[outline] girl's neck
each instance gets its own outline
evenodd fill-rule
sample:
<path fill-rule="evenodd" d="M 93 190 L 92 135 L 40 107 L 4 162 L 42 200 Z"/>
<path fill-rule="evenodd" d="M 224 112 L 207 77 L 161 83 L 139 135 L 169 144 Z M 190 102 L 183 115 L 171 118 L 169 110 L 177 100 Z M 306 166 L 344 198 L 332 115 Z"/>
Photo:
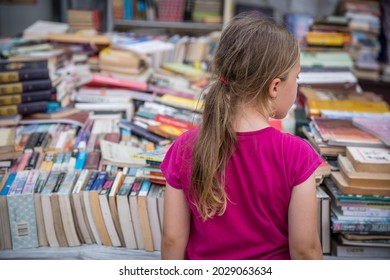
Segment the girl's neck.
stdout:
<path fill-rule="evenodd" d="M 268 118 L 263 114 L 257 110 L 253 108 L 246 108 L 242 110 L 238 113 L 238 114 L 235 122 L 236 132 L 247 132 L 260 130 L 264 128 L 269 127 Z"/>

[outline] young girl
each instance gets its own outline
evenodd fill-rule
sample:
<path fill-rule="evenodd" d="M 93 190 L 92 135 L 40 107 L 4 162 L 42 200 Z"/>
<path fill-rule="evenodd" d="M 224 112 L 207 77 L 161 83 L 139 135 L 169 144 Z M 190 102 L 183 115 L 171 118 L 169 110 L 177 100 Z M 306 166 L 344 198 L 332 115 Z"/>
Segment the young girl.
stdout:
<path fill-rule="evenodd" d="M 322 253 L 317 230 L 317 213 L 315 179 L 313 173 L 323 160 L 302 138 L 281 132 L 269 126 L 268 121 L 270 117 L 281 119 L 285 117 L 294 102 L 297 92 L 297 80 L 300 69 L 299 45 L 296 40 L 288 31 L 254 14 L 241 14 L 232 19 L 222 33 L 214 59 L 213 69 L 218 78 L 206 95 L 201 127 L 185 133 L 176 140 L 167 153 L 161 167 L 167 181 L 165 198 L 162 248 L 162 259 L 322 259 Z"/>

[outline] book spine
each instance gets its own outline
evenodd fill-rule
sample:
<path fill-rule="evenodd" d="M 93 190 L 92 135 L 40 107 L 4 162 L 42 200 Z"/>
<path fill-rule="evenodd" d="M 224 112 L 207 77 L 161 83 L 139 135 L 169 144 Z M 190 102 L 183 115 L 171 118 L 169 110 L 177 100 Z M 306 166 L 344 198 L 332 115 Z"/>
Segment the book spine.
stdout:
<path fill-rule="evenodd" d="M 24 187 L 22 193 L 33 193 L 34 191 L 35 184 L 36 184 L 38 179 L 40 175 L 40 172 L 37 170 L 31 170 L 28 176 Z"/>
<path fill-rule="evenodd" d="M 0 196 L 4 196 L 8 195 L 9 192 L 13 182 L 16 176 L 16 173 L 9 173 L 8 177 L 2 189 L 1 188 Z"/>
<path fill-rule="evenodd" d="M 25 61 L 21 61 L 15 62 L 17 61 L 13 61 L 3 60 L 5 61 L 0 61 L 0 72 L 9 71 L 21 70 L 26 69 L 35 69 L 48 68 L 48 61 L 46 60 Z"/>
<path fill-rule="evenodd" d="M 24 81 L 33 80 L 45 79 L 49 79 L 49 69 L 47 68 L 42 68 L 40 69 L 25 69 L 14 71 L 4 72 L 0 72 L 0 83 L 11 83 Z"/>
<path fill-rule="evenodd" d="M 6 95 L 0 96 L 0 106 L 10 105 L 14 105 L 24 103 L 30 102 L 45 101 L 49 101 L 51 97 L 51 93 L 49 89 L 45 91 L 38 91 L 22 93 L 18 94 Z"/>
<path fill-rule="evenodd" d="M 183 129 L 187 130 L 191 129 L 195 127 L 193 124 L 180 120 L 168 116 L 160 115 L 162 114 L 157 114 L 156 117 L 156 121 L 157 121 L 161 123 L 167 124 Z"/>
<path fill-rule="evenodd" d="M 16 105 L 0 106 L 0 117 L 3 117 L 15 115 L 19 114 L 24 115 L 35 113 L 43 112 L 47 110 L 47 106 L 48 106 L 47 102 L 43 101 L 38 101 L 40 102 L 23 103 Z"/>
<path fill-rule="evenodd" d="M 77 155 L 76 162 L 74 169 L 76 170 L 80 170 L 84 168 L 85 163 L 87 159 L 87 152 L 85 151 L 79 151 Z"/>
<path fill-rule="evenodd" d="M 108 172 L 102 171 L 101 173 L 100 171 L 96 179 L 91 187 L 91 190 L 98 190 L 102 188 L 106 181 L 108 176 Z"/>
<path fill-rule="evenodd" d="M 25 170 L 34 170 L 36 167 L 37 166 L 40 154 L 41 153 L 36 152 L 32 152 L 32 153 L 24 169 Z"/>
<path fill-rule="evenodd" d="M 155 134 L 142 127 L 130 122 L 122 123 L 124 122 L 120 123 L 120 127 L 126 128 L 130 130 L 132 134 L 136 135 L 137 136 L 142 137 L 154 143 L 160 145 L 164 145 L 162 144 L 171 142 L 169 140 L 165 138 Z"/>
<path fill-rule="evenodd" d="M 38 132 L 33 132 L 29 137 L 27 142 L 24 147 L 24 150 L 33 150 L 37 143 L 42 133 Z"/>
<path fill-rule="evenodd" d="M 51 89 L 52 85 L 51 80 L 49 79 L 43 79 L 41 80 L 25 81 L 17 83 L 0 84 L 0 94 L 13 94 L 18 93 L 35 91 L 42 90 Z"/>
<path fill-rule="evenodd" d="M 89 191 L 92 187 L 93 184 L 97 177 L 99 173 L 99 171 L 94 170 L 89 178 L 86 185 L 84 189 L 84 191 Z"/>

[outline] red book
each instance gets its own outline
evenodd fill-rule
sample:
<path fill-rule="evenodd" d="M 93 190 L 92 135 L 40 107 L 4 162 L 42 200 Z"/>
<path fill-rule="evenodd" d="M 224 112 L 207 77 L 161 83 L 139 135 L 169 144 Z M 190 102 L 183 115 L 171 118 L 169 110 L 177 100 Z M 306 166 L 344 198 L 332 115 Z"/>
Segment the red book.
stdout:
<path fill-rule="evenodd" d="M 121 79 L 107 76 L 99 74 L 92 74 L 91 80 L 85 84 L 83 85 L 86 86 L 93 86 L 100 87 L 105 86 L 112 87 L 125 88 L 134 90 L 147 91 L 148 88 L 147 83 L 143 82 L 133 81 L 126 79 Z"/>

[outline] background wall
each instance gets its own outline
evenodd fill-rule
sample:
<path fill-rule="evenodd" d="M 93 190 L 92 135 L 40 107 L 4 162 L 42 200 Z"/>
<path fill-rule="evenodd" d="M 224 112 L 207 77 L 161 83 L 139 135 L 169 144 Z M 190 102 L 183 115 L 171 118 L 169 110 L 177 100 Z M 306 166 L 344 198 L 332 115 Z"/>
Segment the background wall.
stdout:
<path fill-rule="evenodd" d="M 61 1 L 45 0 L 37 0 L 35 4 L 0 4 L 0 37 L 9 37 L 16 36 L 21 34 L 23 30 L 38 20 L 54 20 L 58 18 L 58 14 L 52 9 Z"/>

